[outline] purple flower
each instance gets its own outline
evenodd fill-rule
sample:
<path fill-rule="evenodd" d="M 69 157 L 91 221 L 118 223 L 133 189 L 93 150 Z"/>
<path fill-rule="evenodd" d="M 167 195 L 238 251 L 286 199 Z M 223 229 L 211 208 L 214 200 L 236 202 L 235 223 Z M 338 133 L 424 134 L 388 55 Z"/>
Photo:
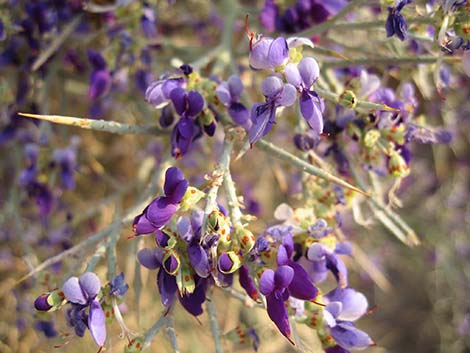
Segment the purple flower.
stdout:
<path fill-rule="evenodd" d="M 385 26 L 388 38 L 396 34 L 398 38 L 403 41 L 407 38 L 407 34 L 408 26 L 404 17 L 401 12 L 404 6 L 412 2 L 414 0 L 399 0 L 396 6 L 392 7 L 388 6 L 387 8 L 389 12 L 386 22 Z"/>
<path fill-rule="evenodd" d="M 125 282 L 124 273 L 122 272 L 118 275 L 113 277 L 110 282 L 109 284 L 110 288 L 109 294 L 116 297 L 121 298 L 125 295 L 129 287 L 129 285 Z"/>
<path fill-rule="evenodd" d="M 241 80 L 238 76 L 233 75 L 226 81 L 219 84 L 216 89 L 216 94 L 218 98 L 228 109 L 228 114 L 232 117 L 233 121 L 241 126 L 247 130 L 251 127 L 251 121 L 249 118 L 250 115 L 248 110 L 243 104 L 239 102 L 241 95 L 243 91 L 243 84 Z"/>
<path fill-rule="evenodd" d="M 57 336 L 58 334 L 57 330 L 55 329 L 54 322 L 50 321 L 39 320 L 34 323 L 34 328 L 38 331 L 43 332 L 46 337 L 48 338 L 52 338 Z"/>
<path fill-rule="evenodd" d="M 155 39 L 157 36 L 156 22 L 155 13 L 151 6 L 147 5 L 149 4 L 144 3 L 143 10 L 143 14 L 140 19 L 142 31 L 147 39 Z"/>
<path fill-rule="evenodd" d="M 90 83 L 89 88 L 88 95 L 91 100 L 95 100 L 103 96 L 108 92 L 111 87 L 111 74 L 107 67 L 105 60 L 101 54 L 91 49 L 88 49 L 88 58 L 93 67 L 93 70 L 90 76 Z"/>
<path fill-rule="evenodd" d="M 147 206 L 141 214 L 135 217 L 133 224 L 133 228 L 136 235 L 149 234 L 161 228 L 168 223 L 171 218 L 178 209 L 181 201 L 188 187 L 188 183 L 180 169 L 176 167 L 172 167 L 166 170 L 164 187 L 165 195 L 155 199 Z"/>
<path fill-rule="evenodd" d="M 307 252 L 307 259 L 311 262 L 312 266 L 308 271 L 314 283 L 318 283 L 323 282 L 326 278 L 329 270 L 333 273 L 340 287 L 345 288 L 348 282 L 347 273 L 347 269 L 344 262 L 336 255 L 341 252 L 336 249 L 332 251 L 320 242 L 316 242 L 310 246 Z M 342 250 L 340 246 L 338 250 Z"/>
<path fill-rule="evenodd" d="M 74 189 L 75 185 L 75 181 L 74 174 L 77 168 L 76 154 L 79 141 L 79 139 L 75 137 L 69 147 L 62 149 L 57 149 L 54 151 L 53 158 L 54 162 L 59 166 L 61 178 L 62 186 L 64 189 L 69 190 Z"/>
<path fill-rule="evenodd" d="M 269 76 L 263 80 L 261 89 L 263 94 L 266 98 L 266 103 L 255 103 L 252 108 L 251 113 L 251 119 L 253 124 L 248 133 L 250 143 L 253 144 L 268 133 L 275 122 L 276 109 L 281 106 L 289 106 L 295 103 L 297 93 L 295 87 L 290 84 L 284 84 L 281 79 L 276 76 Z"/>
<path fill-rule="evenodd" d="M 312 130 L 317 134 L 323 133 L 323 120 L 324 102 L 311 87 L 315 83 L 319 77 L 319 66 L 315 59 L 310 57 L 306 57 L 301 60 L 298 65 L 292 64 L 293 63 L 286 65 L 285 74 L 287 81 L 295 87 L 301 92 L 300 101 L 300 108 L 302 115 Z"/>
<path fill-rule="evenodd" d="M 291 260 L 294 248 L 294 243 L 291 235 L 287 235 L 282 240 L 282 244 L 278 247 L 277 260 L 278 267 L 276 270 L 268 269 L 264 271 L 260 279 L 260 292 L 266 296 L 268 314 L 271 319 L 276 325 L 282 334 L 292 343 L 290 336 L 290 326 L 288 320 L 288 313 L 285 303 L 291 296 L 298 299 L 305 300 L 311 300 L 315 299 L 318 293 L 317 289 L 311 282 L 307 273 L 301 265 Z"/>
<path fill-rule="evenodd" d="M 72 309 L 73 314 L 69 317 L 74 320 L 68 320 L 73 322 L 75 328 L 84 328 L 77 321 L 85 322 L 95 342 L 99 347 L 103 346 L 106 339 L 105 315 L 100 303 L 96 298 L 101 288 L 101 284 L 99 279 L 93 272 L 85 272 L 80 278 L 74 277 L 69 278 L 64 284 L 62 289 L 67 300 L 75 305 Z M 82 320 L 76 320 L 78 315 Z M 88 309 L 88 314 L 86 315 L 85 310 Z"/>
<path fill-rule="evenodd" d="M 254 43 L 250 51 L 249 60 L 250 67 L 254 69 L 273 69 L 276 67 L 286 63 L 289 56 L 289 49 L 288 44 L 285 38 L 279 37 L 275 39 L 266 37 L 261 37 L 258 41 Z"/>
<path fill-rule="evenodd" d="M 353 322 L 360 318 L 366 313 L 368 305 L 367 300 L 363 294 L 356 291 L 351 288 L 337 288 L 324 296 L 328 303 L 323 312 L 323 316 L 331 335 L 340 347 L 347 350 L 354 349 L 364 349 L 374 344 L 371 338 L 364 332 L 356 328 Z"/>
<path fill-rule="evenodd" d="M 200 129 L 194 118 L 201 112 L 205 104 L 203 96 L 198 91 L 192 91 L 188 92 L 184 89 L 180 87 L 175 87 L 170 94 L 170 98 L 176 111 L 181 117 L 172 132 L 171 138 L 172 154 L 175 158 L 182 158 L 188 151 L 192 143 L 196 138 Z"/>
<path fill-rule="evenodd" d="M 156 108 L 160 108 L 168 104 L 172 90 L 178 87 L 182 87 L 184 83 L 184 79 L 180 77 L 181 78 L 175 78 L 155 81 L 150 84 L 147 88 L 145 94 L 145 98 L 148 103 L 152 105 Z"/>

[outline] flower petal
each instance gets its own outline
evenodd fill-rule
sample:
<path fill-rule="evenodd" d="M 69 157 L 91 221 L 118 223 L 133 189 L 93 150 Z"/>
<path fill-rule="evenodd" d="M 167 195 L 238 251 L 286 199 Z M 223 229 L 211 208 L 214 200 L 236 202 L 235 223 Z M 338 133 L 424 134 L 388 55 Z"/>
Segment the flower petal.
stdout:
<path fill-rule="evenodd" d="M 289 54 L 289 50 L 286 39 L 282 37 L 277 37 L 271 44 L 269 48 L 268 55 L 268 61 L 271 67 L 276 67 L 284 63 L 288 60 Z"/>
<path fill-rule="evenodd" d="M 274 289 L 274 282 L 275 274 L 273 270 L 269 269 L 268 269 L 263 272 L 259 282 L 260 292 L 265 296 L 270 294 Z"/>
<path fill-rule="evenodd" d="M 314 96 L 308 91 L 303 91 L 300 98 L 300 107 L 302 115 L 306 120 L 310 127 L 318 134 L 322 133 L 323 129 L 323 116 L 322 114 L 324 106 L 322 100 L 318 96 Z"/>
<path fill-rule="evenodd" d="M 346 349 L 364 349 L 368 347 L 373 343 L 370 337 L 364 332 L 354 327 L 353 323 L 346 322 L 342 322 L 331 328 L 330 332 L 333 337 L 338 344 L 342 347 Z"/>
<path fill-rule="evenodd" d="M 239 270 L 238 272 L 239 276 L 239 282 L 241 286 L 252 299 L 256 301 L 258 300 L 258 292 L 255 284 L 249 273 L 249 271 L 248 266 L 244 265 L 242 265 Z"/>
<path fill-rule="evenodd" d="M 294 273 L 293 279 L 289 286 L 289 291 L 292 296 L 299 299 L 306 300 L 311 300 L 317 297 L 318 293 L 318 290 L 311 282 L 308 274 L 301 265 L 291 260 L 288 265 L 293 269 Z"/>
<path fill-rule="evenodd" d="M 320 71 L 319 66 L 317 62 L 314 58 L 310 57 L 305 57 L 300 61 L 298 65 L 298 69 L 303 81 L 306 88 L 310 88 L 313 84 L 319 77 L 319 73 Z"/>
<path fill-rule="evenodd" d="M 148 220 L 156 227 L 154 228 L 160 228 L 168 223 L 171 218 L 179 207 L 166 198 L 160 197 L 153 201 L 148 207 L 145 215 Z"/>
<path fill-rule="evenodd" d="M 171 92 L 169 96 L 175 108 L 176 112 L 180 115 L 181 115 L 186 111 L 187 103 L 187 94 L 186 90 L 180 87 L 175 87 Z"/>
<path fill-rule="evenodd" d="M 279 97 L 276 101 L 278 105 L 285 106 L 290 106 L 294 104 L 296 100 L 297 96 L 297 91 L 295 87 L 289 83 L 285 84 L 280 96 Z"/>
<path fill-rule="evenodd" d="M 227 106 L 231 103 L 232 99 L 228 84 L 227 82 L 221 82 L 217 87 L 215 92 L 220 102 Z"/>
<path fill-rule="evenodd" d="M 87 302 L 87 300 L 83 292 L 81 286 L 80 288 L 79 279 L 76 277 L 70 277 L 64 284 L 62 288 L 63 293 L 64 291 L 65 298 L 69 301 L 73 303 L 85 305 Z"/>
<path fill-rule="evenodd" d="M 231 98 L 234 102 L 239 100 L 244 88 L 243 84 L 239 76 L 233 75 L 231 76 L 230 76 L 227 82 Z"/>
<path fill-rule="evenodd" d="M 189 262 L 190 260 L 191 265 L 195 271 L 200 277 L 204 278 L 208 277 L 210 273 L 209 268 L 209 262 L 207 254 L 203 247 L 197 243 L 196 244 L 189 246 L 187 250 L 188 254 Z"/>
<path fill-rule="evenodd" d="M 286 65 L 284 73 L 287 81 L 291 84 L 296 87 L 300 87 L 302 83 L 302 78 L 298 69 L 297 65 L 293 64 L 294 63 L 290 63 Z"/>
<path fill-rule="evenodd" d="M 155 248 L 156 249 L 142 248 L 137 254 L 137 258 L 140 264 L 148 269 L 152 270 L 155 269 L 159 268 L 161 265 L 161 261 L 162 255 L 161 253 L 159 257 L 156 252 L 161 252 L 161 249 Z"/>
<path fill-rule="evenodd" d="M 95 342 L 99 347 L 103 346 L 106 339 L 106 334 L 105 315 L 103 310 L 98 300 L 93 300 L 90 305 L 90 311 L 88 319 L 88 327 L 93 338 Z"/>
<path fill-rule="evenodd" d="M 284 84 L 282 80 L 279 77 L 275 76 L 268 76 L 262 81 L 261 90 L 262 94 L 268 99 L 272 99 L 273 98 L 282 92 Z"/>
<path fill-rule="evenodd" d="M 97 275 L 91 272 L 87 272 L 80 276 L 79 280 L 79 284 L 85 294 L 86 295 L 87 295 L 89 299 L 94 299 L 99 292 L 101 288 L 101 285 L 100 280 Z"/>
<path fill-rule="evenodd" d="M 183 307 L 191 314 L 195 316 L 201 315 L 203 312 L 202 304 L 205 302 L 206 296 L 206 280 L 203 280 L 204 282 L 197 285 L 193 293 L 187 295 L 179 296 L 179 300 Z"/>
<path fill-rule="evenodd" d="M 289 266 L 281 266 L 276 269 L 274 276 L 274 285 L 276 289 L 283 289 L 288 287 L 292 281 L 294 276 L 294 270 Z"/>
<path fill-rule="evenodd" d="M 197 116 L 202 110 L 204 106 L 205 102 L 203 97 L 199 92 L 195 91 L 190 91 L 187 96 L 188 103 L 187 112 L 188 116 L 193 117 Z"/>
<path fill-rule="evenodd" d="M 170 275 L 164 270 L 160 268 L 157 278 L 157 282 L 161 298 L 162 304 L 167 307 L 171 305 L 174 299 L 177 289 L 176 277 Z"/>
<path fill-rule="evenodd" d="M 274 295 L 270 295 L 266 297 L 267 301 L 267 307 L 268 315 L 278 328 L 281 333 L 292 342 L 290 337 L 291 333 L 290 327 L 288 319 L 288 314 L 287 309 L 283 300 L 277 299 Z"/>
<path fill-rule="evenodd" d="M 268 52 L 273 39 L 264 37 L 254 43 L 249 55 L 249 62 L 250 66 L 254 69 L 263 69 L 268 68 L 270 64 L 268 60 Z"/>
<path fill-rule="evenodd" d="M 250 143 L 253 144 L 268 133 L 270 129 L 270 118 L 272 114 L 272 108 L 267 104 L 259 103 L 255 103 L 251 111 L 251 119 L 253 124 L 250 129 L 248 134 Z"/>

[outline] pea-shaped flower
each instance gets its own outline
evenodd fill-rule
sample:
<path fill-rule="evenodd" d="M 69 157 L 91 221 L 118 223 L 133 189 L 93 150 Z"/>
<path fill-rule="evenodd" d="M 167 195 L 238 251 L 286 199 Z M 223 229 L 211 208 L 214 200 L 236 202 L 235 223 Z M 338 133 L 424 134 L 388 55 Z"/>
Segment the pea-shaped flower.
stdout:
<path fill-rule="evenodd" d="M 69 278 L 63 285 L 63 292 L 67 300 L 75 306 L 76 311 L 82 313 L 82 325 L 86 318 L 86 324 L 95 342 L 99 346 L 103 346 L 106 338 L 105 315 L 100 303 L 96 298 L 101 288 L 101 284 L 99 278 L 93 272 L 85 272 L 80 278 L 74 277 Z M 85 312 L 87 309 L 88 313 Z"/>

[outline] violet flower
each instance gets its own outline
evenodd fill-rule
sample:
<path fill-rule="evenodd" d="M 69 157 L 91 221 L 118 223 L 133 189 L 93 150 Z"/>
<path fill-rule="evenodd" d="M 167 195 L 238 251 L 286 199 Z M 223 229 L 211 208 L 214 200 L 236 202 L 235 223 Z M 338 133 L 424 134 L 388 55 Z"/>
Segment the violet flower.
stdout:
<path fill-rule="evenodd" d="M 273 69 L 287 62 L 289 57 L 289 47 L 285 38 L 279 37 L 275 39 L 267 37 L 262 37 L 254 43 L 250 49 L 249 60 L 250 67 L 254 69 Z"/>
<path fill-rule="evenodd" d="M 228 109 L 228 114 L 230 115 L 234 122 L 238 124 L 248 131 L 251 126 L 251 121 L 249 118 L 250 115 L 248 110 L 243 104 L 239 102 L 241 95 L 243 91 L 243 84 L 241 80 L 238 76 L 232 75 L 227 81 L 219 84 L 216 89 L 216 94 L 218 98 Z"/>
<path fill-rule="evenodd" d="M 163 107 L 169 103 L 172 90 L 178 87 L 182 87 L 185 81 L 180 77 L 178 78 L 165 79 L 152 82 L 147 88 L 145 94 L 145 98 L 147 102 L 157 108 Z"/>
<path fill-rule="evenodd" d="M 318 293 L 317 289 L 311 282 L 307 273 L 301 265 L 291 260 L 294 249 L 294 243 L 291 235 L 287 235 L 282 240 L 282 244 L 278 247 L 277 260 L 278 267 L 276 270 L 268 269 L 264 271 L 260 279 L 260 292 L 266 296 L 268 314 L 271 319 L 276 325 L 282 334 L 292 343 L 290 336 L 291 333 L 288 318 L 288 313 L 285 303 L 291 296 L 298 299 L 305 300 L 311 300 L 315 299 Z"/>
<path fill-rule="evenodd" d="M 401 13 L 401 11 L 404 7 L 406 5 L 412 2 L 414 0 L 399 0 L 394 7 L 388 6 L 387 8 L 389 12 L 386 22 L 385 26 L 388 38 L 395 35 L 403 42 L 407 37 L 408 26 L 404 17 Z"/>
<path fill-rule="evenodd" d="M 287 81 L 295 87 L 301 92 L 300 101 L 300 108 L 302 115 L 312 130 L 317 134 L 323 133 L 323 112 L 325 107 L 323 101 L 311 87 L 316 82 L 319 77 L 319 66 L 315 59 L 310 57 L 305 57 L 300 61 L 298 65 L 292 64 L 293 63 L 286 65 L 285 74 Z"/>
<path fill-rule="evenodd" d="M 142 31 L 143 31 L 144 35 L 147 39 L 156 39 L 157 36 L 156 21 L 155 11 L 153 10 L 151 6 L 146 3 L 144 3 L 143 9 L 143 13 L 140 19 Z"/>
<path fill-rule="evenodd" d="M 140 215 L 136 216 L 133 222 L 133 228 L 136 235 L 149 234 L 161 228 L 168 223 L 174 214 L 179 209 L 179 205 L 188 187 L 188 183 L 180 169 L 176 167 L 172 167 L 166 170 L 164 189 L 165 195 L 154 199 L 144 210 Z"/>
<path fill-rule="evenodd" d="M 329 329 L 331 335 L 340 347 L 347 350 L 354 349 L 364 349 L 374 344 L 370 337 L 364 332 L 356 328 L 353 322 L 360 318 L 367 312 L 368 304 L 367 300 L 363 294 L 358 292 L 351 288 L 337 288 L 327 294 L 324 298 L 328 303 L 323 311 L 323 315 L 325 322 Z"/>
<path fill-rule="evenodd" d="M 266 99 L 266 103 L 255 103 L 252 108 L 251 113 L 251 119 L 253 124 L 248 133 L 250 143 L 253 144 L 267 134 L 271 130 L 273 125 L 275 122 L 275 116 L 277 108 L 281 106 L 289 106 L 295 103 L 297 93 L 295 87 L 289 83 L 284 84 L 281 79 L 276 76 L 269 76 L 263 80 L 261 90 Z"/>
<path fill-rule="evenodd" d="M 328 270 L 332 272 L 340 287 L 345 288 L 348 283 L 347 269 L 343 261 L 339 258 L 338 254 L 343 254 L 343 248 L 339 243 L 333 251 L 320 242 L 316 242 L 310 246 L 307 252 L 307 259 L 311 262 L 311 266 L 308 270 L 310 277 L 314 283 L 321 283 L 327 278 Z"/>
<path fill-rule="evenodd" d="M 103 346 L 106 339 L 105 315 L 100 303 L 96 298 L 101 288 L 101 284 L 99 279 L 93 272 L 85 272 L 80 278 L 74 277 L 69 278 L 64 284 L 62 289 L 66 299 L 71 303 L 74 304 L 69 321 L 81 333 L 83 328 L 83 323 L 88 328 L 95 342 L 99 347 Z"/>
<path fill-rule="evenodd" d="M 77 168 L 77 164 L 76 157 L 77 149 L 79 142 L 79 137 L 72 138 L 71 146 L 63 149 L 56 149 L 53 154 L 53 159 L 55 163 L 59 166 L 62 186 L 65 190 L 70 190 L 75 188 L 75 181 L 74 174 Z"/>
<path fill-rule="evenodd" d="M 198 135 L 200 128 L 196 123 L 194 119 L 202 110 L 205 104 L 204 98 L 199 92 L 195 91 L 185 92 L 187 91 L 179 86 L 171 91 L 170 98 L 176 111 L 181 117 L 172 132 L 171 138 L 172 154 L 176 158 L 182 158 L 188 151 L 192 143 Z"/>
<path fill-rule="evenodd" d="M 90 76 L 90 87 L 89 85 L 88 95 L 91 100 L 96 100 L 101 97 L 105 95 L 109 90 L 111 86 L 111 74 L 107 67 L 106 61 L 102 55 L 98 52 L 88 48 L 88 58 L 91 64 L 92 64 L 93 70 Z"/>
<path fill-rule="evenodd" d="M 194 278 L 196 287 L 193 293 L 189 294 L 182 294 L 178 293 L 178 288 L 175 275 L 170 274 L 174 269 L 171 258 L 168 259 L 166 265 L 164 259 L 164 250 L 160 248 L 151 249 L 145 248 L 138 252 L 137 257 L 140 264 L 149 269 L 158 269 L 157 280 L 157 284 L 161 298 L 162 304 L 167 307 L 171 306 L 174 300 L 175 295 L 177 295 L 180 302 L 185 309 L 194 316 L 197 316 L 203 313 L 202 305 L 206 298 L 207 280 L 195 275 Z"/>

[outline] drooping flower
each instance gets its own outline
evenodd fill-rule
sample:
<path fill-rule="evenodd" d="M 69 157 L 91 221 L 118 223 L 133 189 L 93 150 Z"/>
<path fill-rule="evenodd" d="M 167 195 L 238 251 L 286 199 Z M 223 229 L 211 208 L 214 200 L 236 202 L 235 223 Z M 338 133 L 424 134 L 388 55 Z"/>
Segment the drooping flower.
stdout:
<path fill-rule="evenodd" d="M 251 127 L 251 123 L 249 110 L 240 102 L 240 98 L 243 91 L 243 84 L 241 80 L 238 76 L 232 75 L 227 81 L 219 84 L 216 89 L 216 94 L 219 100 L 228 108 L 228 112 L 232 119 L 238 124 L 247 130 Z"/>
<path fill-rule="evenodd" d="M 165 196 L 155 198 L 144 210 L 141 214 L 135 217 L 133 224 L 133 228 L 136 235 L 149 234 L 166 225 L 174 214 L 178 209 L 181 201 L 188 187 L 188 183 L 180 169 L 176 167 L 172 167 L 166 170 L 164 188 Z"/>
<path fill-rule="evenodd" d="M 101 284 L 99 278 L 93 272 L 85 272 L 80 278 L 74 277 L 69 278 L 64 284 L 62 289 L 66 299 L 73 304 L 69 317 L 69 322 L 81 333 L 85 325 L 89 330 L 95 342 L 99 347 L 103 346 L 106 339 L 105 315 L 97 296 L 101 288 Z"/>
<path fill-rule="evenodd" d="M 392 37 L 390 36 L 396 35 L 400 40 L 404 41 L 407 37 L 408 26 L 406 21 L 404 17 L 401 12 L 404 6 L 412 2 L 414 0 L 399 0 L 394 7 L 388 6 L 387 8 L 389 12 L 386 22 L 385 26 L 387 34 L 387 37 Z"/>
<path fill-rule="evenodd" d="M 261 90 L 266 99 L 266 103 L 255 103 L 252 108 L 251 113 L 251 119 L 253 124 L 248 133 L 250 143 L 253 144 L 269 132 L 275 122 L 275 116 L 277 108 L 281 106 L 289 106 L 295 103 L 297 93 L 295 87 L 289 83 L 284 84 L 281 79 L 276 76 L 269 76 L 263 80 Z"/>

